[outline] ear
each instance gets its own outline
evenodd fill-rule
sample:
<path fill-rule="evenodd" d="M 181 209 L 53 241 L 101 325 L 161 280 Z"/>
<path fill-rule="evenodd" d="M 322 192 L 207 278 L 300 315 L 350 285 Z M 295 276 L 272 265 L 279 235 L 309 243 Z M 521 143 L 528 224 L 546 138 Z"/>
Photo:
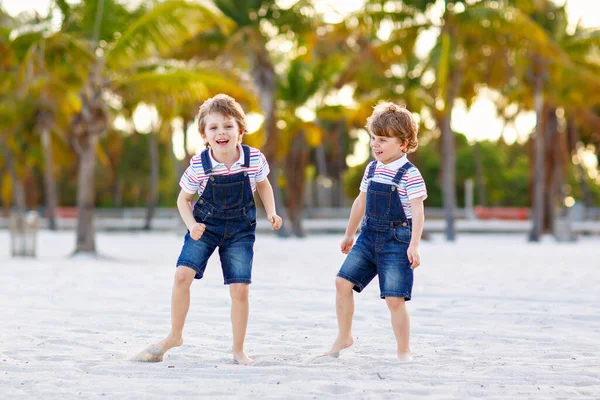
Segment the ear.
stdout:
<path fill-rule="evenodd" d="M 408 146 L 409 142 L 408 140 L 404 140 L 400 145 L 400 150 L 401 148 L 402 152 L 406 153 L 407 151 Z"/>

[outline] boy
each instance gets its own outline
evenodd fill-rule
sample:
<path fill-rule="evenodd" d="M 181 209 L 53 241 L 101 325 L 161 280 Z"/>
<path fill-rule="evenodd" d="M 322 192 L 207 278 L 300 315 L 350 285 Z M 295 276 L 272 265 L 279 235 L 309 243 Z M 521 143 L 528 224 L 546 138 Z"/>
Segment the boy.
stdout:
<path fill-rule="evenodd" d="M 269 167 L 264 155 L 258 150 L 241 144 L 242 137 L 246 130 L 246 119 L 242 107 L 230 96 L 219 94 L 203 102 L 198 115 L 199 133 L 205 141 L 207 149 L 191 159 L 189 167 L 180 180 L 181 191 L 177 200 L 178 209 L 188 229 L 177 265 L 172 292 L 171 313 L 171 333 L 160 342 L 149 347 L 136 356 L 133 360 L 151 362 L 161 362 L 166 351 L 183 344 L 183 329 L 190 303 L 190 287 L 194 279 L 202 279 L 209 258 L 218 246 L 225 285 L 228 285 L 232 302 L 231 313 L 233 340 L 232 350 L 234 362 L 245 365 L 252 364 L 253 360 L 245 354 L 244 345 L 249 312 L 248 300 L 253 260 L 256 223 L 256 210 L 253 195 L 256 190 L 259 194 L 273 230 L 278 230 L 282 224 L 281 218 L 276 214 L 273 190 L 267 178 Z M 193 205 L 193 197 L 197 192 L 201 198 Z"/>
<path fill-rule="evenodd" d="M 354 307 L 353 290 L 361 292 L 375 276 L 379 274 L 380 298 L 385 299 L 391 314 L 391 321 L 397 344 L 397 356 L 402 361 L 412 360 L 409 344 L 410 321 L 405 302 L 410 300 L 413 282 L 413 270 L 420 265 L 419 244 L 423 229 L 424 219 L 423 202 L 427 196 L 425 184 L 419 171 L 408 160 L 406 155 L 418 147 L 418 127 L 411 114 L 405 107 L 392 103 L 383 103 L 376 106 L 366 125 L 371 138 L 370 144 L 375 160 L 368 164 L 361 183 L 360 192 L 353 204 L 344 238 L 341 244 L 341 251 L 348 256 L 336 277 L 336 310 L 338 322 L 338 337 L 326 355 L 338 357 L 340 351 L 351 346 L 353 342 L 351 330 Z M 362 220 L 361 233 L 354 247 L 354 236 Z"/>

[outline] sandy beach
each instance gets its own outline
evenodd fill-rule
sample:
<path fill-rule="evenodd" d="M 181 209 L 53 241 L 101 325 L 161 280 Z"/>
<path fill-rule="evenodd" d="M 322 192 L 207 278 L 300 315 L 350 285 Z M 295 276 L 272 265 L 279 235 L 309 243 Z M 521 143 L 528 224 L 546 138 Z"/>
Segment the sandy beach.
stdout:
<path fill-rule="evenodd" d="M 557 243 L 549 237 L 537 244 L 527 243 L 524 235 L 462 235 L 452 244 L 435 235 L 421 245 L 422 265 L 416 272 L 412 301 L 408 303 L 412 325 L 411 346 L 416 360 L 400 364 L 395 357 L 395 343 L 385 302 L 379 299 L 378 284 L 371 284 L 356 300 L 354 327 L 355 345 L 338 358 L 312 358 L 328 348 L 336 336 L 334 277 L 345 256 L 339 252 L 339 234 L 282 240 L 270 235 L 259 235 L 256 242 L 246 350 L 257 362 L 250 367 L 236 365 L 232 362 L 228 290 L 223 285 L 217 254 L 210 260 L 205 278 L 192 284 L 192 303 L 185 330 L 185 345 L 168 353 L 161 364 L 136 363 L 127 360 L 146 346 L 162 338 L 169 330 L 171 283 L 183 236 L 173 233 L 98 233 L 96 243 L 102 258 L 68 257 L 75 243 L 74 232 L 40 232 L 37 259 L 12 259 L 9 254 L 9 232 L 0 230 L 0 391 L 2 398 L 66 399 L 71 398 L 288 398 L 436 398 L 600 398 L 600 237 L 585 237 L 574 243 Z"/>

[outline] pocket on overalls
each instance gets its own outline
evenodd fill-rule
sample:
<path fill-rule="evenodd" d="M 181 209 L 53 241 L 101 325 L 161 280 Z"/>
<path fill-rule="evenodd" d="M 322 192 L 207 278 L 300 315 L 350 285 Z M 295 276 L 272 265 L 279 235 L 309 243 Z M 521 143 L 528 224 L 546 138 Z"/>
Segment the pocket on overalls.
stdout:
<path fill-rule="evenodd" d="M 217 205 L 224 209 L 234 208 L 242 203 L 244 194 L 244 181 L 240 182 L 236 182 L 227 184 L 213 184 L 212 190 L 213 204 Z"/>
<path fill-rule="evenodd" d="M 411 227 L 409 226 L 398 226 L 394 231 L 394 236 L 397 241 L 404 244 L 409 244 L 411 240 Z"/>
<path fill-rule="evenodd" d="M 257 208 L 253 207 L 247 211 L 246 216 L 250 226 L 255 226 L 256 224 L 256 209 Z"/>
<path fill-rule="evenodd" d="M 391 200 L 391 196 L 390 192 L 385 192 L 370 190 L 368 194 L 372 200 L 367 202 L 367 210 L 369 215 L 381 217 L 386 217 L 390 214 Z"/>

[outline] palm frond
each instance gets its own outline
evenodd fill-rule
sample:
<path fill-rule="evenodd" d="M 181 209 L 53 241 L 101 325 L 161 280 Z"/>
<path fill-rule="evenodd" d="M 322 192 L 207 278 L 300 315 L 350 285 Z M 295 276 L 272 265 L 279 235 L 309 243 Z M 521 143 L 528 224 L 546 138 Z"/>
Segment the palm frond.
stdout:
<path fill-rule="evenodd" d="M 135 62 L 149 57 L 179 45 L 186 40 L 203 31 L 217 27 L 224 31 L 228 31 L 232 25 L 230 20 L 224 16 L 216 9 L 207 5 L 187 2 L 182 0 L 174 0 L 161 3 L 135 21 L 123 34 L 109 51 L 106 58 L 108 65 L 116 68 L 128 66 Z"/>
<path fill-rule="evenodd" d="M 180 69 L 162 71 L 149 71 L 137 73 L 117 79 L 113 82 L 113 89 L 115 93 L 127 99 L 127 103 L 134 104 L 141 102 L 154 104 L 160 111 L 162 115 L 169 114 L 168 109 L 179 110 L 187 108 L 191 106 L 196 107 L 205 99 L 219 93 L 225 93 L 230 95 L 247 106 L 250 111 L 258 110 L 257 100 L 251 92 L 245 90 L 235 79 L 218 72 L 202 70 L 197 71 Z"/>

